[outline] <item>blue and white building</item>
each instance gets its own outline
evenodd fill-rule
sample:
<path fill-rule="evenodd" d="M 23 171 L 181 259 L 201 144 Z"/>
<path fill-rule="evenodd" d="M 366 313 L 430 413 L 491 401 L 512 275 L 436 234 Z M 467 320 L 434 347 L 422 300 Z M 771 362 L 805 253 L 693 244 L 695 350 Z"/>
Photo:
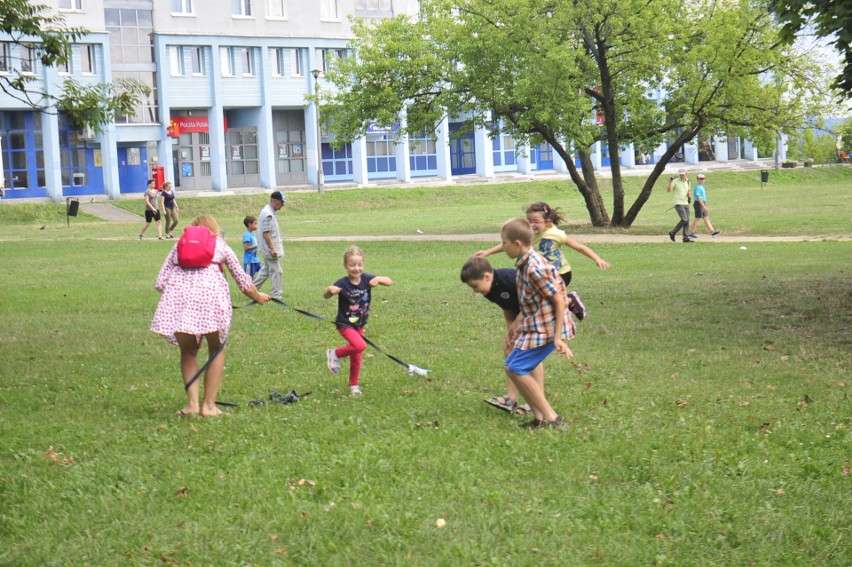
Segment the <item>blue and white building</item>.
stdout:
<path fill-rule="evenodd" d="M 319 127 L 317 108 L 304 99 L 325 83 L 311 72 L 322 71 L 345 54 L 352 35 L 349 17 L 378 18 L 417 13 L 418 0 L 232 0 L 228 2 L 204 2 L 200 0 L 50 0 L 45 2 L 63 15 L 68 25 L 91 30 L 84 40 L 74 46 L 72 60 L 62 69 L 44 68 L 32 53 L 0 35 L 0 74 L 19 68 L 37 78 L 35 86 L 50 93 L 61 92 L 63 79 L 108 83 L 128 77 L 150 86 L 151 93 L 130 116 L 121 116 L 101 133 L 75 128 L 56 110 L 36 111 L 10 96 L 0 93 L 0 149 L 6 198 L 45 198 L 56 201 L 79 195 L 105 195 L 113 199 L 144 190 L 154 168 L 163 167 L 165 179 L 173 182 L 178 190 L 219 191 L 242 187 L 270 188 L 340 182 L 363 184 L 389 179 L 406 183 L 417 177 L 438 177 L 448 181 L 459 175 L 493 176 L 505 172 L 567 171 L 565 164 L 547 144 L 530 147 L 503 135 L 492 139 L 484 129 L 458 136 L 462 121 L 444 120 L 433 134 L 399 136 L 394 128 L 371 128 L 365 137 L 336 150 Z M 756 159 L 756 152 L 742 141 L 718 139 L 687 147 L 682 160 L 695 164 L 700 160 Z M 630 168 L 644 160 L 631 148 L 625 148 L 621 165 Z M 597 145 L 592 162 L 599 168 L 610 165 L 605 146 Z"/>

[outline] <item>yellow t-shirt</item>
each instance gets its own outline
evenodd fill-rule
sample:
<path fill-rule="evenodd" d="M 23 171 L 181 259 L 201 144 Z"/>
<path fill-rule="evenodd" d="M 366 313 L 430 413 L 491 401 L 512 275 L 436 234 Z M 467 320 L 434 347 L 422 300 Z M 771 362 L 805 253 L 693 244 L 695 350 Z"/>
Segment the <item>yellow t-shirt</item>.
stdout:
<path fill-rule="evenodd" d="M 566 244 L 567 236 L 565 232 L 555 226 L 551 226 L 541 233 L 534 235 L 532 243 L 532 248 L 542 254 L 557 270 L 561 274 L 565 274 L 571 272 L 571 267 L 564 252 L 560 248 Z"/>

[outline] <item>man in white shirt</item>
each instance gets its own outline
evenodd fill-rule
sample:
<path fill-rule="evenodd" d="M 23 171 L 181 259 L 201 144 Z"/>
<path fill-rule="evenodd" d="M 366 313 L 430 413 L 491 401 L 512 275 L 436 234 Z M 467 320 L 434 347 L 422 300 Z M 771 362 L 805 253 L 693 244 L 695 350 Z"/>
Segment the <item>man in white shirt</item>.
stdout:
<path fill-rule="evenodd" d="M 276 212 L 281 209 L 287 200 L 278 190 L 271 194 L 269 203 L 261 210 L 259 217 L 259 224 L 260 238 L 258 238 L 258 251 L 262 260 L 262 266 L 260 270 L 255 276 L 253 282 L 254 286 L 259 289 L 262 284 L 268 279 L 270 280 L 270 297 L 281 300 L 283 295 L 283 272 L 281 261 L 284 254 L 284 250 Z"/>

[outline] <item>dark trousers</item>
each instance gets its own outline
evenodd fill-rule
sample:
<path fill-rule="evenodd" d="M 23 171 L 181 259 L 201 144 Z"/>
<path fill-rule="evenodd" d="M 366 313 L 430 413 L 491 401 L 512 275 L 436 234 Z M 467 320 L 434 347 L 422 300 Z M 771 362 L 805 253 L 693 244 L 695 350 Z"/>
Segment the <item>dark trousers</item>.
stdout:
<path fill-rule="evenodd" d="M 676 226 L 669 232 L 675 235 L 678 231 L 682 231 L 683 237 L 685 240 L 687 237 L 687 230 L 689 222 L 689 205 L 674 205 L 675 210 L 681 219 Z"/>

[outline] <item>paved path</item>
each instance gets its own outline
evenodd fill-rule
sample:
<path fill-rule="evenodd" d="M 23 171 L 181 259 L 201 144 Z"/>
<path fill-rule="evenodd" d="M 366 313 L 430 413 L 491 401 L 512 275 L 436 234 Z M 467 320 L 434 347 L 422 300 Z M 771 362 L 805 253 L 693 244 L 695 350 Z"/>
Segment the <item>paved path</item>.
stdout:
<path fill-rule="evenodd" d="M 80 203 L 80 210 L 90 215 L 95 216 L 104 220 L 116 222 L 140 222 L 144 220 L 141 216 L 130 212 L 126 210 L 108 203 Z"/>
<path fill-rule="evenodd" d="M 285 241 L 300 242 L 323 241 L 337 241 L 356 242 L 394 240 L 417 241 L 471 241 L 497 243 L 500 239 L 499 233 L 463 234 L 420 234 L 357 236 L 325 236 L 284 238 Z M 852 236 L 754 236 L 726 235 L 724 233 L 712 239 L 709 235 L 699 235 L 698 242 L 725 242 L 729 243 L 770 242 L 832 241 L 852 241 Z M 582 243 L 651 243 L 670 242 L 667 235 L 604 234 L 581 234 L 571 233 L 571 237 Z"/>

